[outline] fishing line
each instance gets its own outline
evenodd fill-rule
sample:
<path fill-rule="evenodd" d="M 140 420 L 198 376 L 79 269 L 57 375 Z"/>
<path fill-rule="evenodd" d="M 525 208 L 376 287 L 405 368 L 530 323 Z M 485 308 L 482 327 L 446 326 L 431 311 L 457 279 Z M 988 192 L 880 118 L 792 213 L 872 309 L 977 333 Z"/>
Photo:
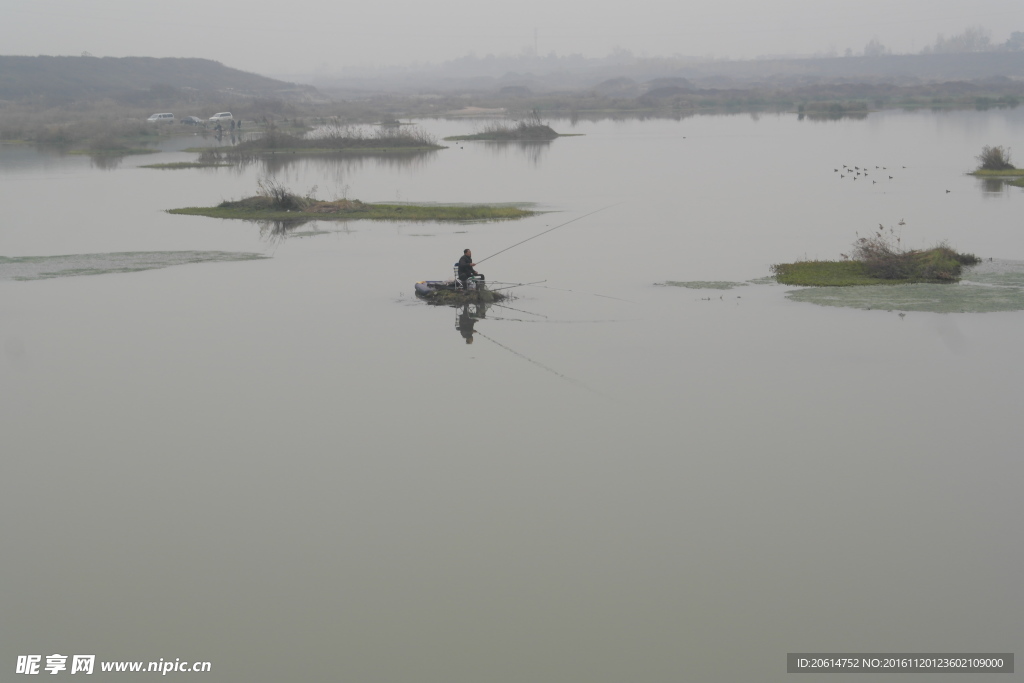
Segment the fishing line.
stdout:
<path fill-rule="evenodd" d="M 634 304 L 637 302 L 607 295 L 568 289 L 558 288 L 531 283 L 527 283 L 523 286 L 531 286 L 559 291 L 585 294 L 599 297 L 612 299 Z"/>
<path fill-rule="evenodd" d="M 489 337 L 480 331 L 475 331 L 476 334 L 517 356 L 566 381 L 578 387 L 586 390 L 600 396 L 607 398 L 605 395 L 598 391 L 589 387 L 581 382 L 565 375 L 506 346 Z"/>
<path fill-rule="evenodd" d="M 524 243 L 564 226 L 618 205 L 624 202 L 620 202 L 617 204 L 609 205 L 573 219 L 542 232 L 527 239 L 512 245 L 481 260 L 476 262 L 478 264 Z"/>
<path fill-rule="evenodd" d="M 544 318 L 549 318 L 549 316 L 524 310 L 501 304 L 492 303 L 490 305 L 495 307 L 502 308 L 514 311 Z"/>
<path fill-rule="evenodd" d="M 542 281 L 538 281 L 531 283 L 509 283 L 508 282 L 509 286 L 492 289 L 487 291 L 499 291 L 516 287 L 522 286 L 539 285 L 539 284 L 547 281 L 546 279 Z"/>
<path fill-rule="evenodd" d="M 527 323 L 567 324 L 611 323 L 630 322 L 635 322 L 641 319 L 620 319 L 590 320 L 535 320 L 508 318 L 497 316 L 488 316 L 486 320 L 505 321 L 509 321 Z"/>

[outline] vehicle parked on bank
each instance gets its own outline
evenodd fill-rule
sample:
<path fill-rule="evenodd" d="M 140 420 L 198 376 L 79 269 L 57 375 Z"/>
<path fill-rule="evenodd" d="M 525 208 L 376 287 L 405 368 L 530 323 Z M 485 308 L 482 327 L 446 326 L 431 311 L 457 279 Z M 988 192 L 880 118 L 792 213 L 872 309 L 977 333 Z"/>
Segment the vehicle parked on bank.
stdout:
<path fill-rule="evenodd" d="M 195 116 L 189 116 L 181 118 L 180 124 L 191 125 L 200 125 L 204 122 L 201 119 Z"/>
<path fill-rule="evenodd" d="M 224 124 L 233 121 L 233 115 L 229 112 L 220 112 L 209 118 L 209 122 L 212 124 L 216 124 L 219 123 Z"/>
<path fill-rule="evenodd" d="M 175 119 L 173 113 L 157 113 L 150 116 L 147 120 L 147 122 L 162 123 L 173 123 Z"/>

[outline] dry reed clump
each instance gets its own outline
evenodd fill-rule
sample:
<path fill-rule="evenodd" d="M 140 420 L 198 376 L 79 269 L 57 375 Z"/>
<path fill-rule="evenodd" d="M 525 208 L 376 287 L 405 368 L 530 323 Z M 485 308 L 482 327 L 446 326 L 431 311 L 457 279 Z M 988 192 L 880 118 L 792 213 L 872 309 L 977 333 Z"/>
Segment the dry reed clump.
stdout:
<path fill-rule="evenodd" d="M 257 181 L 258 190 L 257 196 L 266 198 L 270 202 L 269 207 L 277 210 L 300 211 L 304 210 L 315 201 L 311 196 L 302 197 L 293 193 L 280 182 L 264 176 Z M 315 190 L 311 190 L 310 195 Z"/>
<path fill-rule="evenodd" d="M 540 120 L 536 113 L 527 119 L 516 123 L 504 121 L 494 121 L 485 125 L 478 135 L 466 137 L 478 137 L 495 140 L 550 140 L 558 137 L 558 133 Z"/>
<path fill-rule="evenodd" d="M 882 226 L 871 237 L 859 237 L 854 243 L 852 258 L 862 263 L 868 276 L 889 280 L 902 280 L 952 282 L 958 280 L 963 266 L 979 263 L 981 259 L 971 254 L 960 254 L 943 242 L 930 250 L 903 250 L 900 239 L 891 227 L 887 233 Z M 851 258 L 844 254 L 844 259 Z"/>
<path fill-rule="evenodd" d="M 335 214 L 361 211 L 365 211 L 367 207 L 362 201 L 345 199 L 333 201 L 322 201 L 315 198 L 316 187 L 311 188 L 304 197 L 293 192 L 280 182 L 268 177 L 262 177 L 257 180 L 257 195 L 236 201 L 223 202 L 219 207 L 230 208 L 239 208 L 261 210 L 290 211 L 319 214 Z"/>
<path fill-rule="evenodd" d="M 258 191 L 256 196 L 236 201 L 225 201 L 220 204 L 220 208 L 239 208 L 260 210 L 303 211 L 317 201 L 309 196 L 303 197 L 293 193 L 281 183 L 268 177 L 264 177 L 257 180 Z"/>
<path fill-rule="evenodd" d="M 197 161 L 201 164 L 225 164 L 227 160 L 226 155 L 220 150 L 216 148 L 206 148 L 200 153 Z"/>
<path fill-rule="evenodd" d="M 978 170 L 1000 171 L 1011 170 L 1015 170 L 1010 158 L 1010 149 L 999 146 L 984 146 L 981 153 L 976 157 L 979 163 Z"/>

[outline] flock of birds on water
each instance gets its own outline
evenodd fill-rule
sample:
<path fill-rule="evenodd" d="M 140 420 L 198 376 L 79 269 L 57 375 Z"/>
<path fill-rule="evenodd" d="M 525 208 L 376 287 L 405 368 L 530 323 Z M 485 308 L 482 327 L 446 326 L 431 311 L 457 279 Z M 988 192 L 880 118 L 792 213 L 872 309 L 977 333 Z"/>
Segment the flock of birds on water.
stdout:
<path fill-rule="evenodd" d="M 862 176 L 865 180 L 869 179 L 869 171 L 868 167 L 850 166 L 844 165 L 840 168 L 834 168 L 834 172 L 839 173 L 840 180 L 850 176 L 855 181 Z M 893 180 L 895 176 L 889 175 L 887 166 L 875 166 L 874 171 L 881 171 L 880 175 L 883 179 Z M 870 178 L 872 184 L 877 184 L 877 180 Z M 944 192 L 949 193 L 952 191 L 947 189 Z M 906 169 L 906 166 L 901 166 L 901 169 Z"/>

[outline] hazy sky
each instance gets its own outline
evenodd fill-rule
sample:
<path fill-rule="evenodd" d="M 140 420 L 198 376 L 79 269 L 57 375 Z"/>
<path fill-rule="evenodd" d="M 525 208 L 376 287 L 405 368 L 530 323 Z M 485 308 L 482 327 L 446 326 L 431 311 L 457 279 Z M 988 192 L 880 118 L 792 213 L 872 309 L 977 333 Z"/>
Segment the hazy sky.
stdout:
<path fill-rule="evenodd" d="M 321 68 L 337 71 L 346 66 L 438 62 L 469 54 L 518 54 L 536 44 L 541 54 L 604 56 L 617 46 L 641 55 L 692 55 L 747 58 L 770 54 L 810 54 L 851 49 L 857 54 L 874 37 L 895 52 L 918 52 L 939 34 L 952 35 L 977 24 L 992 31 L 993 42 L 1003 42 L 1012 31 L 1024 31 L 1024 0 L 716 0 L 633 0 L 627 3 L 604 0 L 521 0 L 501 3 L 472 0 L 332 2 L 321 0 L 201 0 L 166 0 L 158 3 L 135 0 L 0 0 L 0 53 L 114 56 L 196 57 L 214 59 L 232 67 L 269 75 L 298 74 Z"/>

